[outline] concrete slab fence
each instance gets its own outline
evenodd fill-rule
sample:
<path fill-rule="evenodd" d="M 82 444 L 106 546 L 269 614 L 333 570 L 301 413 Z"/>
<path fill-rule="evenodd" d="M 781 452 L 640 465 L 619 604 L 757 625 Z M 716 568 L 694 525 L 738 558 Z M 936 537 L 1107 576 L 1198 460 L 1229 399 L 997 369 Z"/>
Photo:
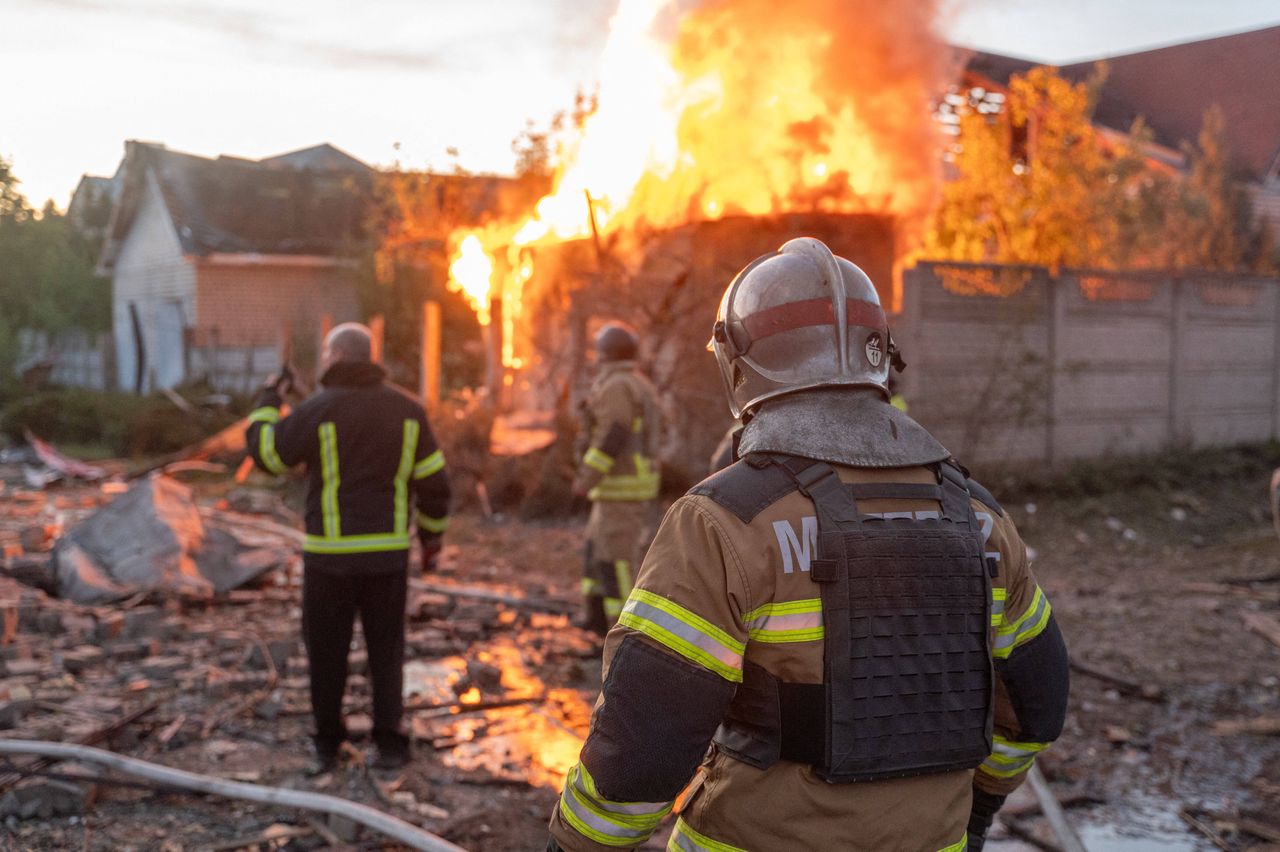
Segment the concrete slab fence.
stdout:
<path fill-rule="evenodd" d="M 1247 276 L 1064 270 L 1055 276 L 1044 268 L 929 262 L 904 272 L 902 311 L 894 330 L 909 365 L 901 380 L 912 414 L 962 460 L 982 464 L 1057 464 L 1077 459 L 1150 453 L 1173 447 L 1221 446 L 1280 438 L 1280 280 Z"/>

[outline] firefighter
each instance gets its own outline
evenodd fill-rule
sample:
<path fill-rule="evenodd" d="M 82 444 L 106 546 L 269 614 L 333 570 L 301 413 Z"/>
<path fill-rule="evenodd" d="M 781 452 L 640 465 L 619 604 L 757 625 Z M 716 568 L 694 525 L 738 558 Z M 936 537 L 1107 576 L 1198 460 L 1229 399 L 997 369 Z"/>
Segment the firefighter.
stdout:
<path fill-rule="evenodd" d="M 633 576 L 651 539 L 661 476 L 655 455 L 662 425 L 655 387 L 636 369 L 637 337 L 622 323 L 609 323 L 600 330 L 595 339 L 597 370 L 584 411 L 587 448 L 581 459 L 573 491 L 593 502 L 587 528 L 582 586 L 586 627 L 604 635 L 615 621 L 632 586 Z"/>
<path fill-rule="evenodd" d="M 889 403 L 888 373 L 896 354 L 875 290 L 865 273 L 815 239 L 800 238 L 751 263 L 728 285 L 710 343 L 727 385 L 732 413 L 745 421 L 737 462 L 696 486 L 669 509 L 604 651 L 605 681 L 578 764 L 569 772 L 550 823 L 551 849 L 598 850 L 636 847 L 674 810 L 669 850 L 979 850 L 996 810 L 1063 726 L 1068 684 L 1066 647 L 1009 516 L 927 431 Z"/>
<path fill-rule="evenodd" d="M 358 612 L 366 644 L 373 702 L 372 736 L 377 750 L 375 767 L 392 770 L 407 763 L 409 741 L 401 730 L 404 635 L 409 550 L 416 531 L 424 570 L 433 569 L 447 521 L 450 490 L 443 459 L 420 402 L 387 382 L 385 370 L 371 360 L 371 336 L 367 327 L 350 323 L 336 326 L 324 341 L 322 390 L 282 418 L 280 407 L 291 382 L 287 374 L 272 379 L 260 394 L 247 431 L 247 445 L 258 467 L 280 476 L 299 463 L 305 466 L 307 481 L 302 618 L 303 636 L 308 655 L 312 708 L 315 724 L 313 774 L 331 769 L 347 733 L 341 712 L 354 619 Z"/>

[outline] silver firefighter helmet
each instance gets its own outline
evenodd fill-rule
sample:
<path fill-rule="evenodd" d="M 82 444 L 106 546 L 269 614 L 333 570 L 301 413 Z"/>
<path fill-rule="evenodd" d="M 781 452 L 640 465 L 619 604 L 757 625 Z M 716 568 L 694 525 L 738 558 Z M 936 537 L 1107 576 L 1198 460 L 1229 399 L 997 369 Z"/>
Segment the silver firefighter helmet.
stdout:
<path fill-rule="evenodd" d="M 871 279 L 851 261 L 835 256 L 822 241 L 804 237 L 790 240 L 776 252 L 758 258 L 737 274 L 723 295 L 709 346 L 716 356 L 728 392 L 731 410 L 736 418 L 752 412 L 761 402 L 786 394 L 820 387 L 849 386 L 875 388 L 887 399 L 892 346 L 886 317 Z"/>

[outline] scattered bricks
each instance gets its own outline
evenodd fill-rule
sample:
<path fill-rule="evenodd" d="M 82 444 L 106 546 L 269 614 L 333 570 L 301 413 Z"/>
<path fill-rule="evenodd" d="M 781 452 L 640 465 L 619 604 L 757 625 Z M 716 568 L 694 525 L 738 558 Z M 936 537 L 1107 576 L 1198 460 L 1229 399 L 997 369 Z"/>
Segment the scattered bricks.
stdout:
<path fill-rule="evenodd" d="M 5 661 L 4 672 L 7 677 L 31 677 L 48 674 L 52 668 L 50 664 L 39 660 L 29 659 L 17 659 Z"/>
<path fill-rule="evenodd" d="M 432 592 L 421 592 L 415 598 L 417 609 L 416 616 L 423 619 L 445 619 L 453 612 L 455 605 L 454 599 L 446 595 Z"/>
<path fill-rule="evenodd" d="M 154 682 L 167 682 L 173 680 L 179 672 L 187 668 L 189 664 L 185 658 L 176 656 L 152 656 L 143 660 L 140 667 L 141 675 Z"/>
<path fill-rule="evenodd" d="M 12 816 L 22 819 L 38 818 L 43 819 L 84 814 L 92 791 L 92 786 L 48 779 L 30 778 L 17 783 L 0 801 L 0 816 Z"/>
<path fill-rule="evenodd" d="M 410 633 L 406 638 L 406 643 L 412 654 L 417 657 L 436 658 L 447 656 L 453 653 L 453 643 L 444 631 L 428 628 Z"/>
<path fill-rule="evenodd" d="M 288 660 L 284 671 L 290 678 L 305 677 L 309 674 L 309 662 L 307 657 L 303 656 L 291 656 Z"/>
<path fill-rule="evenodd" d="M 114 662 L 133 662 L 141 660 L 152 654 L 150 643 L 139 640 L 117 640 L 104 645 L 104 651 Z"/>
<path fill-rule="evenodd" d="M 139 606 L 124 612 L 124 637 L 129 638 L 148 638 L 160 636 L 165 620 L 165 613 L 161 608 L 154 606 Z"/>
<path fill-rule="evenodd" d="M 72 612 L 63 613 L 62 620 L 65 631 L 79 640 L 87 640 L 93 638 L 96 622 L 93 617 Z"/>
<path fill-rule="evenodd" d="M 11 646 L 18 632 L 20 619 L 16 602 L 3 600 L 0 604 L 0 645 Z"/>
<path fill-rule="evenodd" d="M 467 602 L 458 604 L 451 617 L 459 621 L 475 621 L 487 625 L 496 623 L 499 615 L 499 608 L 493 604 L 482 602 Z"/>
<path fill-rule="evenodd" d="M 102 642 L 120 639 L 123 635 L 125 627 L 125 620 L 124 615 L 118 612 L 109 612 L 99 617 L 95 626 L 94 633 L 95 640 Z"/>
<path fill-rule="evenodd" d="M 100 647 L 93 645 L 82 645 L 64 651 L 59 655 L 55 655 L 55 659 L 60 656 L 62 665 L 65 670 L 73 675 L 82 673 L 87 669 L 101 664 L 106 658 L 106 654 Z"/>

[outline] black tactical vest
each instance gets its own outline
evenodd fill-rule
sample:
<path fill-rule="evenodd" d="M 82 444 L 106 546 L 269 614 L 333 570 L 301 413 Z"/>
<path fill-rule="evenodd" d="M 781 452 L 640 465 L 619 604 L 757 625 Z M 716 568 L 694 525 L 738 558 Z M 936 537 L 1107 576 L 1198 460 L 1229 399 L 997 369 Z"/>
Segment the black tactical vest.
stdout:
<path fill-rule="evenodd" d="M 991 753 L 993 676 L 989 642 L 991 580 L 965 474 L 950 463 L 937 464 L 938 484 L 843 484 L 828 463 L 784 456 L 754 456 L 697 489 L 745 520 L 795 489 L 814 502 L 818 523 L 818 551 L 809 573 L 819 585 L 824 619 L 824 678 L 822 684 L 787 684 L 753 663 L 746 663 L 743 681 L 715 741 L 728 754 L 763 769 L 780 759 L 811 764 L 827 782 L 844 783 L 975 768 Z M 941 506 L 937 519 L 883 519 L 858 512 L 856 500 L 905 499 L 937 501 Z"/>

